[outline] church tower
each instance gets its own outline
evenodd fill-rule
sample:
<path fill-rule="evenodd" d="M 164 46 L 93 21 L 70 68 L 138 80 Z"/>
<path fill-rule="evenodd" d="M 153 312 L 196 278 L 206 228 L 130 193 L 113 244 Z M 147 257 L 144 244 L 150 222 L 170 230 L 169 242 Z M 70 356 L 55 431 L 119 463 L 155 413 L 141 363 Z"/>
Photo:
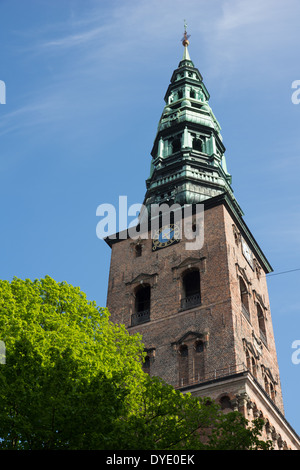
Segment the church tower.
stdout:
<path fill-rule="evenodd" d="M 130 333 L 140 332 L 147 352 L 144 368 L 149 374 L 159 376 L 184 393 L 188 391 L 196 396 L 208 396 L 219 402 L 224 411 L 239 410 L 250 420 L 260 416 L 264 418 L 264 438 L 273 440 L 274 449 L 300 449 L 299 437 L 284 417 L 283 403 L 266 279 L 272 268 L 243 219 L 243 213 L 231 189 L 231 176 L 227 171 L 224 146 L 219 124 L 209 104 L 209 95 L 200 72 L 194 65 L 188 51 L 189 40 L 185 29 L 182 43 L 184 47 L 183 57 L 173 74 L 165 96 L 165 106 L 162 113 L 151 153 L 152 157 L 150 175 L 146 181 L 145 210 L 141 214 L 140 227 L 145 227 L 145 222 L 156 222 L 156 230 L 151 229 L 151 223 L 133 238 L 128 230 L 105 239 L 112 251 L 107 300 L 112 321 L 124 324 Z M 170 207 L 170 221 L 166 224 L 157 212 L 152 212 L 151 207 Z M 200 243 L 193 243 L 182 226 L 187 227 Z M 193 210 L 185 211 L 186 206 Z"/>

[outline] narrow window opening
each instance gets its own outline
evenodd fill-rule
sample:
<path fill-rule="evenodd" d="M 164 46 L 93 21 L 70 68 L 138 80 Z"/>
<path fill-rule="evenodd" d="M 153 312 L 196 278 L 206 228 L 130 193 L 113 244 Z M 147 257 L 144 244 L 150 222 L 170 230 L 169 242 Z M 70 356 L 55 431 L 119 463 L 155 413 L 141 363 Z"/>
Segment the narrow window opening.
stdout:
<path fill-rule="evenodd" d="M 231 409 L 231 402 L 229 397 L 227 396 L 225 396 L 220 399 L 220 405 L 222 410 L 229 409 Z"/>
<path fill-rule="evenodd" d="M 202 152 L 203 146 L 202 140 L 200 139 L 195 138 L 193 139 L 193 143 L 192 145 L 194 150 L 196 150 Z"/>
<path fill-rule="evenodd" d="M 257 370 L 256 363 L 253 357 L 252 359 L 252 373 L 255 378 L 257 378 L 257 374 L 256 372 Z"/>
<path fill-rule="evenodd" d="M 180 150 L 181 150 L 181 142 L 180 138 L 177 138 L 172 141 L 172 152 L 174 153 Z"/>
<path fill-rule="evenodd" d="M 199 340 L 200 341 L 196 341 L 194 348 L 194 380 L 196 381 L 200 381 L 204 379 L 205 372 L 204 365 L 204 345 L 203 341 Z"/>
<path fill-rule="evenodd" d="M 200 286 L 200 275 L 199 270 L 194 270 L 186 273 L 183 277 L 183 297 L 182 301 L 181 308 L 188 309 L 186 308 L 191 308 L 201 303 Z"/>
<path fill-rule="evenodd" d="M 150 314 L 151 294 L 151 290 L 149 285 L 141 285 L 137 290 L 135 296 L 135 312 L 132 316 L 132 326 L 149 321 L 150 321 Z"/>
<path fill-rule="evenodd" d="M 189 355 L 188 348 L 186 345 L 182 345 L 179 350 L 179 385 L 182 386 L 187 385 L 189 382 Z"/>
<path fill-rule="evenodd" d="M 269 384 L 267 379 L 266 376 L 264 380 L 265 390 L 269 396 L 270 391 L 269 388 Z"/>
<path fill-rule="evenodd" d="M 271 398 L 275 403 L 275 389 L 271 383 L 270 385 L 270 394 Z"/>
<path fill-rule="evenodd" d="M 142 287 L 137 291 L 136 296 L 136 312 L 139 312 L 150 309 L 150 286 L 148 285 L 144 287 Z"/>
<path fill-rule="evenodd" d="M 150 357 L 147 355 L 145 358 L 145 360 L 143 364 L 143 371 L 146 373 L 150 374 Z"/>
<path fill-rule="evenodd" d="M 251 361 L 250 356 L 248 350 L 246 352 L 246 365 L 247 369 L 251 372 Z"/>
<path fill-rule="evenodd" d="M 239 282 L 240 284 L 240 295 L 242 306 L 242 310 L 245 315 L 250 322 L 249 306 L 248 301 L 248 293 L 246 285 L 242 278 L 241 277 Z"/>
<path fill-rule="evenodd" d="M 142 245 L 138 244 L 139 245 L 136 245 L 135 249 L 135 253 L 136 257 L 138 257 L 142 256 Z"/>
<path fill-rule="evenodd" d="M 191 296 L 196 294 L 200 294 L 200 275 L 198 269 L 194 271 L 188 272 L 184 277 L 184 286 L 186 297 Z"/>
<path fill-rule="evenodd" d="M 202 341 L 197 341 L 195 345 L 195 351 L 198 353 L 202 353 L 204 349 L 204 345 Z"/>
<path fill-rule="evenodd" d="M 257 314 L 259 327 L 260 337 L 266 345 L 267 338 L 266 335 L 266 331 L 264 315 L 260 305 L 257 305 Z"/>

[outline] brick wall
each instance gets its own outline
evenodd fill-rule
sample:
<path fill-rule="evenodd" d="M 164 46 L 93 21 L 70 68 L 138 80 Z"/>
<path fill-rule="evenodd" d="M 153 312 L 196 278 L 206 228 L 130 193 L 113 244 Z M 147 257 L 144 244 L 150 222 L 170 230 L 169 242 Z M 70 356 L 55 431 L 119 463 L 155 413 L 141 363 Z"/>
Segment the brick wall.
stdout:
<path fill-rule="evenodd" d="M 230 365 L 246 363 L 246 352 L 253 361 L 253 372 L 263 387 L 265 378 L 270 382 L 276 382 L 276 404 L 282 411 L 282 401 L 276 353 L 265 274 L 258 261 L 255 261 L 255 271 L 251 268 L 242 252 L 240 228 L 229 213 L 225 205 L 221 204 L 206 210 L 204 217 L 204 246 L 199 250 L 186 250 L 185 239 L 176 244 L 153 252 L 151 238 L 139 240 L 126 239 L 113 244 L 112 250 L 107 303 L 113 322 L 124 323 L 131 333 L 138 331 L 142 334 L 145 347 L 149 352 L 151 374 L 160 376 L 175 387 L 179 385 L 180 377 L 188 377 L 191 382 L 200 370 L 203 375 L 226 368 Z M 184 296 L 183 285 L 183 277 L 186 272 L 197 268 L 200 273 L 201 295 L 201 304 L 187 309 L 182 309 L 181 301 Z M 132 327 L 132 316 L 135 312 L 135 298 L 137 289 L 145 284 L 150 285 L 151 295 L 150 321 Z M 257 303 L 264 311 L 267 343 L 262 342 L 257 315 Z M 239 282 L 240 277 L 246 282 L 249 310 L 243 313 L 241 302 Z M 195 349 L 198 341 L 203 342 L 203 355 L 204 364 L 199 370 Z M 181 361 L 179 357 L 182 346 L 188 346 L 188 358 Z M 179 369 L 181 364 L 188 365 L 188 370 L 184 376 Z M 136 256 L 136 246 L 139 242 L 142 248 L 141 256 Z"/>

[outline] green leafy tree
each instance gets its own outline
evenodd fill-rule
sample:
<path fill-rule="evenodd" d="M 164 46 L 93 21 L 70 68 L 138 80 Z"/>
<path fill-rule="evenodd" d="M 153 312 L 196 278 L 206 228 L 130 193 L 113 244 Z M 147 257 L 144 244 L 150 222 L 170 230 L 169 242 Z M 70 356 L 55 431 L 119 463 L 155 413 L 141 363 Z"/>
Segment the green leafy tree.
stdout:
<path fill-rule="evenodd" d="M 15 279 L 11 282 L 0 280 L 0 340 L 4 341 L 6 348 L 6 364 L 0 364 L 0 449 L 79 449 L 134 450 L 261 449 L 266 449 L 270 446 L 259 439 L 262 423 L 256 422 L 248 426 L 248 422 L 238 413 L 223 414 L 213 401 L 194 397 L 189 394 L 183 394 L 158 378 L 151 378 L 141 370 L 144 350 L 140 334 L 129 335 L 124 326 L 113 324 L 109 318 L 109 312 L 86 299 L 86 295 L 76 288 L 64 282 L 58 283 L 48 276 L 36 281 Z"/>
<path fill-rule="evenodd" d="M 263 441 L 261 438 L 261 434 L 264 423 L 263 419 L 257 418 L 250 423 L 240 412 L 232 412 L 227 414 L 219 414 L 219 416 L 211 430 L 208 446 L 207 448 L 215 450 L 272 450 L 273 446 L 271 440 Z"/>
<path fill-rule="evenodd" d="M 189 393 L 183 394 L 157 377 L 147 379 L 143 394 L 141 405 L 136 413 L 125 420 L 120 420 L 117 425 L 119 439 L 118 443 L 119 449 L 134 450 L 239 450 L 271 450 L 271 443 L 262 441 L 260 437 L 263 424 L 263 420 L 256 420 L 251 423 L 238 412 L 223 413 L 218 405 L 209 398 L 194 397 Z"/>
<path fill-rule="evenodd" d="M 108 310 L 96 307 L 95 302 L 89 302 L 80 290 L 64 282 L 58 284 L 48 276 L 44 279 L 34 281 L 15 279 L 11 282 L 0 280 L 0 338 L 6 345 L 6 364 L 0 365 L 0 448 L 16 449 L 65 448 L 86 448 L 105 447 L 105 437 L 115 419 L 129 410 L 133 413 L 138 403 L 137 395 L 141 394 L 139 386 L 144 376 L 141 367 L 143 348 L 139 335 L 129 335 L 124 326 L 113 324 L 109 319 Z"/>

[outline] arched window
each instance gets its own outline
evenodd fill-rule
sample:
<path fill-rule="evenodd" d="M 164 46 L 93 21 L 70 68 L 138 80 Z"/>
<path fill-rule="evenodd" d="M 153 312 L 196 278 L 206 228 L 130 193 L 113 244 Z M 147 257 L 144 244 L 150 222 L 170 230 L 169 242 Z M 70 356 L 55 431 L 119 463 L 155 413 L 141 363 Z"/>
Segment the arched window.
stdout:
<path fill-rule="evenodd" d="M 203 148 L 203 143 L 201 139 L 195 138 L 194 137 L 192 144 L 192 148 L 195 150 L 202 152 Z"/>
<path fill-rule="evenodd" d="M 269 391 L 269 385 L 266 375 L 264 379 L 265 390 L 269 396 L 270 389 Z"/>
<path fill-rule="evenodd" d="M 183 297 L 181 303 L 181 308 L 186 309 L 191 308 L 201 303 L 200 284 L 200 274 L 198 269 L 196 269 L 191 271 L 187 271 L 183 276 L 182 281 L 183 293 Z"/>
<path fill-rule="evenodd" d="M 143 371 L 146 373 L 150 374 L 150 357 L 147 355 L 145 358 L 145 360 L 143 364 Z"/>
<path fill-rule="evenodd" d="M 172 142 L 172 153 L 174 153 L 180 150 L 181 150 L 181 139 L 179 138 L 175 138 Z"/>
<path fill-rule="evenodd" d="M 251 372 L 252 365 L 250 355 L 248 349 L 246 352 L 246 365 L 247 369 Z"/>
<path fill-rule="evenodd" d="M 265 320 L 264 315 L 262 309 L 258 303 L 257 305 L 257 314 L 259 327 L 260 337 L 265 344 L 266 344 L 267 338 L 266 333 Z"/>
<path fill-rule="evenodd" d="M 224 396 L 220 399 L 219 403 L 220 402 L 221 409 L 223 410 L 227 409 L 231 409 L 232 408 L 231 406 L 231 402 L 229 397 L 228 396 Z"/>
<path fill-rule="evenodd" d="M 204 359 L 204 345 L 203 341 L 199 340 L 195 342 L 194 349 L 194 379 L 195 381 L 199 381 L 204 379 L 205 372 L 204 365 L 205 364 Z"/>
<path fill-rule="evenodd" d="M 270 395 L 271 399 L 275 402 L 275 389 L 272 383 L 270 385 Z"/>
<path fill-rule="evenodd" d="M 187 385 L 189 382 L 189 353 L 187 345 L 181 345 L 179 351 L 179 385 L 182 386 Z"/>
<path fill-rule="evenodd" d="M 190 98 L 195 99 L 196 97 L 196 95 L 195 90 L 191 89 L 190 92 Z"/>
<path fill-rule="evenodd" d="M 195 349 L 196 353 L 202 353 L 204 350 L 204 345 L 202 341 L 200 340 L 196 342 L 195 345 Z"/>
<path fill-rule="evenodd" d="M 256 363 L 254 358 L 252 356 L 252 373 L 255 378 L 257 378 L 257 368 Z"/>
<path fill-rule="evenodd" d="M 140 257 L 142 254 L 142 245 L 138 244 L 135 247 L 135 255 L 136 257 Z"/>
<path fill-rule="evenodd" d="M 149 321 L 150 321 L 150 315 L 151 293 L 151 289 L 148 284 L 144 285 L 144 284 L 137 288 L 135 295 L 135 312 L 132 316 L 132 326 Z"/>
<path fill-rule="evenodd" d="M 242 309 L 243 311 L 246 315 L 248 319 L 250 319 L 249 314 L 248 294 L 247 288 L 245 283 L 243 279 L 240 276 L 239 282 L 240 292 L 240 296 L 242 305 Z"/>
<path fill-rule="evenodd" d="M 139 287 L 140 288 L 136 291 L 136 295 L 135 308 L 136 312 L 141 312 L 146 310 L 150 310 L 150 298 L 151 294 L 150 287 L 149 285 L 143 285 Z"/>
<path fill-rule="evenodd" d="M 257 378 L 257 367 L 256 362 L 254 358 L 251 353 L 247 350 L 246 353 L 246 366 L 248 370 L 252 373 L 255 378 Z"/>

